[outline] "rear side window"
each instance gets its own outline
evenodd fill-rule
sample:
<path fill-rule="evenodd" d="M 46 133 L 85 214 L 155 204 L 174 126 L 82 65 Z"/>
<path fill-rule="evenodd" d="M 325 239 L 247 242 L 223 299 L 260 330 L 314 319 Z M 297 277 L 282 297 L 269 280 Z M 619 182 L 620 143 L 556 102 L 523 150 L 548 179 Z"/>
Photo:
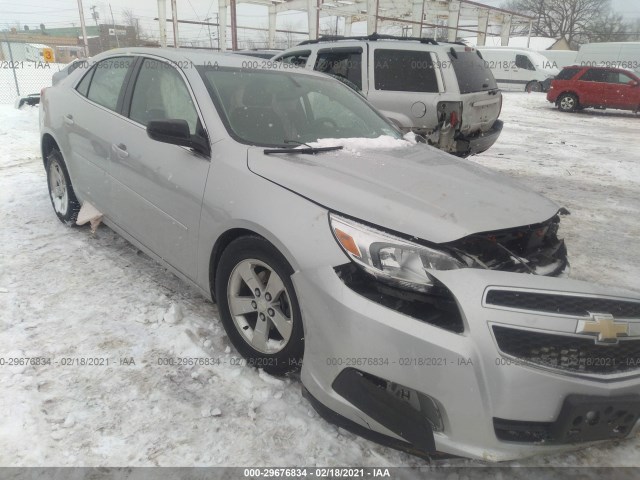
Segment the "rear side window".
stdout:
<path fill-rule="evenodd" d="M 95 68 L 93 68 L 88 72 L 87 72 L 77 86 L 76 89 L 80 94 L 86 97 L 88 93 L 90 83 L 93 75 L 95 71 Z"/>
<path fill-rule="evenodd" d="M 607 81 L 608 83 L 627 84 L 633 80 L 632 78 L 625 74 L 621 72 L 613 71 L 609 72 L 608 71 Z"/>
<path fill-rule="evenodd" d="M 580 68 L 564 68 L 556 77 L 557 80 L 569 80 L 573 78 L 580 70 Z"/>
<path fill-rule="evenodd" d="M 398 50 L 376 49 L 374 53 L 375 90 L 422 92 L 436 93 L 439 91 L 437 79 L 431 53 L 424 51 Z"/>
<path fill-rule="evenodd" d="M 116 111 L 120 92 L 127 72 L 133 61 L 133 57 L 113 57 L 100 62 L 94 67 L 94 71 L 89 87 L 87 98 L 111 110 Z"/>
<path fill-rule="evenodd" d="M 535 71 L 535 68 L 528 56 L 519 54 L 517 55 L 516 56 L 516 67 L 523 69 Z"/>
<path fill-rule="evenodd" d="M 321 72 L 350 81 L 354 84 L 361 90 L 362 88 L 362 49 L 357 49 L 345 50 L 341 49 L 328 51 L 324 50 L 319 51 L 314 69 Z"/>
<path fill-rule="evenodd" d="M 301 51 L 293 52 L 287 54 L 280 57 L 275 61 L 280 61 L 286 64 L 289 64 L 301 67 L 304 67 L 311 53 L 310 49 L 305 51 Z"/>
<path fill-rule="evenodd" d="M 477 51 L 454 51 L 448 54 L 450 60 L 457 78 L 458 83 L 461 94 L 471 93 L 497 89 L 497 85 L 494 77 L 489 67 L 489 63 L 484 61 L 478 54 Z"/>
<path fill-rule="evenodd" d="M 608 72 L 603 69 L 590 69 L 583 74 L 580 80 L 584 81 L 599 82 L 606 83 L 608 80 Z"/>

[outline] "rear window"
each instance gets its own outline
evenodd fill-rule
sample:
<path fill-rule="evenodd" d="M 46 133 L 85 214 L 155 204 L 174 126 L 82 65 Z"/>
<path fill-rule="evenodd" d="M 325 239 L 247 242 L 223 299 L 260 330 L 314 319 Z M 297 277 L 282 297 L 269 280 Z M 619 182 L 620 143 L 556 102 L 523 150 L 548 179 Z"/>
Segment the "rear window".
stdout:
<path fill-rule="evenodd" d="M 591 69 L 584 73 L 580 79 L 582 81 L 598 82 L 605 83 L 608 81 L 608 72 L 603 69 Z"/>
<path fill-rule="evenodd" d="M 375 90 L 422 92 L 431 92 L 436 94 L 439 90 L 435 70 L 430 52 L 419 51 L 376 49 L 374 55 Z"/>
<path fill-rule="evenodd" d="M 558 80 L 569 80 L 573 78 L 581 69 L 579 68 L 564 68 L 555 78 Z"/>
<path fill-rule="evenodd" d="M 462 94 L 492 90 L 498 88 L 494 77 L 486 62 L 478 55 L 477 51 L 455 51 L 455 54 L 451 53 L 448 54 L 458 81 L 459 89 Z"/>

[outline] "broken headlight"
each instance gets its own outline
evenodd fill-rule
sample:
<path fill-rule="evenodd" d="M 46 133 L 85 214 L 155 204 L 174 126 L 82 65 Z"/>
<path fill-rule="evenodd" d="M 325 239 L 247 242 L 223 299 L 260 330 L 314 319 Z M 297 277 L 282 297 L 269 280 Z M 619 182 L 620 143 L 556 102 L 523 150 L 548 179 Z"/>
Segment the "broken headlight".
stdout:
<path fill-rule="evenodd" d="M 429 275 L 428 270 L 449 270 L 461 268 L 468 266 L 446 252 L 414 243 L 385 232 L 334 214 L 330 214 L 330 224 L 335 238 L 350 258 L 365 271 L 381 280 L 395 286 L 420 292 L 429 292 L 434 285 L 434 279 Z"/>

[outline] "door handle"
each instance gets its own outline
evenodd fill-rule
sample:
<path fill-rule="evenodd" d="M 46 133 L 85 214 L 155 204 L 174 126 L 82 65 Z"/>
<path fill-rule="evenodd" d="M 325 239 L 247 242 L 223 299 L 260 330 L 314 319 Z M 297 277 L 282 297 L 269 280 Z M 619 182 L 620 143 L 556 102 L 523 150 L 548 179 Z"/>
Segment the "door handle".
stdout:
<path fill-rule="evenodd" d="M 74 125 L 75 121 L 74 123 L 73 116 L 70 114 L 68 114 L 63 117 L 64 122 L 69 125 Z"/>
<path fill-rule="evenodd" d="M 112 145 L 112 151 L 120 158 L 127 158 L 129 155 L 126 145 L 125 145 L 121 143 L 117 145 L 113 144 Z"/>

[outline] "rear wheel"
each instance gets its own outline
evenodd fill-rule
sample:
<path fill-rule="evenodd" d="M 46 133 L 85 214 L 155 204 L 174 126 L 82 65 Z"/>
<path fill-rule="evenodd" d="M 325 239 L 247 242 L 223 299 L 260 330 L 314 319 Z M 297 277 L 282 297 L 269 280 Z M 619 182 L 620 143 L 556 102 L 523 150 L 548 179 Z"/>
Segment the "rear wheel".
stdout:
<path fill-rule="evenodd" d="M 579 108 L 579 104 L 578 99 L 574 94 L 568 93 L 564 93 L 558 98 L 557 103 L 559 110 L 566 112 L 573 112 Z"/>
<path fill-rule="evenodd" d="M 215 284 L 215 293 L 222 322 L 231 341 L 241 355 L 247 359 L 249 365 L 264 369 L 268 373 L 280 375 L 297 370 L 301 364 L 304 348 L 304 336 L 300 309 L 291 279 L 293 269 L 279 251 L 263 238 L 251 236 L 239 238 L 230 243 L 223 253 L 216 271 Z"/>
<path fill-rule="evenodd" d="M 541 83 L 537 81 L 531 81 L 526 85 L 525 90 L 525 91 L 529 93 L 534 92 L 540 92 L 544 89 L 543 88 Z"/>
<path fill-rule="evenodd" d="M 75 225 L 78 213 L 80 209 L 80 205 L 75 195 L 65 163 L 60 152 L 54 148 L 47 157 L 46 166 L 49 194 L 53 208 L 56 214 L 61 221 L 69 225 Z"/>

